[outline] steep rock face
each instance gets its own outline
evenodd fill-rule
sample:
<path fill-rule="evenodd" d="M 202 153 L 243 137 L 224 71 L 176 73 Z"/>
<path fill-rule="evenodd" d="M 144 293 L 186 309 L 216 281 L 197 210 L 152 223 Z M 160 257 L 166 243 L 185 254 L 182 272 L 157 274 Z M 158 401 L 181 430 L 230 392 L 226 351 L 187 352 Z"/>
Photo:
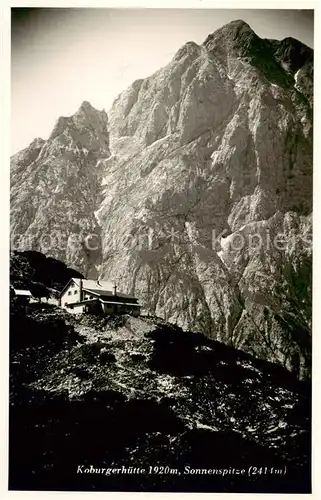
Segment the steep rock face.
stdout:
<path fill-rule="evenodd" d="M 148 309 L 188 329 L 200 329 L 208 335 L 282 364 L 304 377 L 308 371 L 310 340 L 309 333 L 310 281 L 312 186 L 312 148 L 311 95 L 298 85 L 299 75 L 312 60 L 312 51 L 299 42 L 261 40 L 243 21 L 236 21 L 211 34 L 201 47 L 190 41 L 180 49 L 169 64 L 147 79 L 138 81 L 117 98 L 109 115 L 112 158 L 106 163 L 108 192 L 97 215 L 101 224 L 104 251 L 103 275 L 119 279 L 120 286 L 138 295 Z M 299 290 L 290 283 L 303 277 L 307 304 L 300 304 Z M 253 248 L 253 241 L 262 238 L 262 243 Z M 312 89 L 310 80 L 304 89 Z"/>
<path fill-rule="evenodd" d="M 313 51 L 296 40 L 261 40 L 244 21 L 234 21 L 210 35 L 201 46 L 189 41 L 176 54 L 169 64 L 146 79 L 136 81 L 116 99 L 109 115 L 109 137 L 106 129 L 107 116 L 92 111 L 96 118 L 83 136 L 82 119 L 60 119 L 49 140 L 42 147 L 36 160 L 15 177 L 15 172 L 32 152 L 21 152 L 22 159 L 13 158 L 12 210 L 13 232 L 17 228 L 29 234 L 35 226 L 39 233 L 56 219 L 60 229 L 65 223 L 66 212 L 71 212 L 73 225 L 66 225 L 66 233 L 73 231 L 84 239 L 89 232 L 101 233 L 102 263 L 98 272 L 106 279 L 117 279 L 119 288 L 138 296 L 146 309 L 187 329 L 196 330 L 269 360 L 279 362 L 303 378 L 309 372 L 311 308 L 312 112 L 312 89 Z M 72 252 L 68 249 L 60 258 L 86 274 L 89 266 L 84 252 Z M 55 204 L 49 194 L 46 158 L 50 158 L 50 166 L 59 173 L 52 182 L 53 189 L 63 190 L 63 195 Z M 80 142 L 89 152 L 67 152 Z M 68 172 L 64 170 L 66 154 L 72 155 Z M 99 263 L 99 249 L 90 262 Z M 68 142 L 64 141 L 63 130 L 67 130 Z M 36 202 L 33 191 L 40 197 Z"/>
<path fill-rule="evenodd" d="M 106 113 L 97 111 L 88 103 L 84 101 L 75 115 L 58 119 L 50 137 L 47 141 L 39 140 L 33 141 L 26 149 L 12 157 L 11 166 L 11 236 L 14 249 L 29 250 L 38 250 L 63 261 L 88 275 L 96 275 L 96 264 L 100 262 L 100 229 L 94 214 L 100 200 L 101 170 L 96 160 L 110 156 L 107 127 L 108 122 Z"/>

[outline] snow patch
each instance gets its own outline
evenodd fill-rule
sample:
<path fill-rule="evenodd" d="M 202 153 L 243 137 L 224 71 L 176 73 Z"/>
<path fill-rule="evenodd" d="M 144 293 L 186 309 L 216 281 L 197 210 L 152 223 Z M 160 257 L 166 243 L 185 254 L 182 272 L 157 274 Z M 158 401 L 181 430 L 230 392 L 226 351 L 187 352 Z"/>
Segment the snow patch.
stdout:
<path fill-rule="evenodd" d="M 196 421 L 196 427 L 201 429 L 205 429 L 217 432 L 219 430 L 216 427 L 207 425 L 205 424 L 200 423 L 202 422 Z"/>
<path fill-rule="evenodd" d="M 247 362 L 237 361 L 236 364 L 246 369 L 248 369 L 261 375 L 262 373 L 261 371 L 253 366 L 249 363 Z"/>

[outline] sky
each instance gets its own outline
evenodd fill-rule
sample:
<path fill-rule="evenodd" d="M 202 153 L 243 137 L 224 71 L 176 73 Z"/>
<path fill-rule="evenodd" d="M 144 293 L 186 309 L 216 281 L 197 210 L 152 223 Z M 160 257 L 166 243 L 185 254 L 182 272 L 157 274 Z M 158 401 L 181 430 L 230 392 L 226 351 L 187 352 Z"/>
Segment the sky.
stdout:
<path fill-rule="evenodd" d="M 59 116 L 69 116 L 76 112 L 83 101 L 89 101 L 94 107 L 108 111 L 116 97 L 136 79 L 146 77 L 168 63 L 180 47 L 189 40 L 201 44 L 209 34 L 232 20 L 239 19 L 245 20 L 260 37 L 282 39 L 290 35 L 313 48 L 313 11 L 296 10 L 172 9 L 150 9 L 44 8 L 24 9 L 13 8 L 11 12 L 11 146 L 12 154 L 24 148 L 36 137 L 48 138 Z"/>

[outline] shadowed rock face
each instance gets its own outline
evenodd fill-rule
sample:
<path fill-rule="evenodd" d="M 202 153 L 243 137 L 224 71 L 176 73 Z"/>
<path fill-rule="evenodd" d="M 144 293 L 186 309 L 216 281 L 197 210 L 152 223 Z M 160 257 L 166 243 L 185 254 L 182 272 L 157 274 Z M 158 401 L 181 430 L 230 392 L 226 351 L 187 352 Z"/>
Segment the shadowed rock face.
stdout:
<path fill-rule="evenodd" d="M 83 275 L 71 268 L 69 268 L 62 262 L 35 251 L 26 251 L 24 252 L 13 252 L 10 256 L 10 285 L 18 289 L 26 289 L 34 292 L 35 287 L 56 295 L 64 288 L 66 284 L 72 277 L 77 278 L 83 278 Z"/>
<path fill-rule="evenodd" d="M 116 99 L 109 113 L 108 128 L 106 115 L 94 110 L 87 103 L 74 117 L 58 121 L 51 138 L 44 144 L 38 157 L 20 173 L 23 154 L 13 158 L 12 210 L 12 231 L 35 232 L 39 237 L 48 226 L 76 232 L 84 240 L 88 231 L 97 234 L 98 248 L 94 252 L 68 246 L 60 258 L 83 272 L 100 272 L 105 279 L 116 279 L 120 288 L 139 297 L 145 308 L 187 329 L 201 331 L 208 336 L 283 365 L 301 377 L 308 376 L 310 360 L 311 292 L 312 129 L 313 51 L 296 40 L 261 40 L 244 21 L 234 21 L 210 35 L 201 46 L 189 41 L 176 54 L 170 63 L 146 79 L 136 81 Z M 65 148 L 62 130 L 67 130 L 71 143 L 85 140 L 88 156 L 72 154 L 69 173 L 64 171 Z M 56 203 L 48 199 L 48 177 L 52 169 L 45 167 L 60 165 L 50 186 L 63 191 Z M 65 225 L 66 206 L 73 222 Z M 284 246 L 274 243 L 275 238 L 285 240 Z M 59 154 L 54 147 L 58 140 Z M 86 192 L 86 204 L 82 196 Z"/>

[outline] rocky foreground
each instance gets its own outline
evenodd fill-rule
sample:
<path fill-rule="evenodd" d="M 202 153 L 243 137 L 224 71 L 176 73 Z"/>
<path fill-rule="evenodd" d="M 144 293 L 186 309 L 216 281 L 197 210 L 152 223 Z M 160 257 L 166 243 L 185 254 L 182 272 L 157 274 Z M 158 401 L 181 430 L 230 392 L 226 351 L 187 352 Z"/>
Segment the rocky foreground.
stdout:
<path fill-rule="evenodd" d="M 277 365 L 256 359 L 250 355 L 199 334 L 186 332 L 156 317 L 96 317 L 88 315 L 78 319 L 57 308 L 44 305 L 28 306 L 26 311 L 15 307 L 11 312 L 10 439 L 10 488 L 17 490 L 179 491 L 238 492 L 277 492 L 308 493 L 310 489 L 310 388 L 307 382 L 299 382 L 287 371 Z M 136 473 L 101 473 L 103 469 L 123 467 Z M 222 470 L 211 474 L 193 473 L 194 469 Z M 84 472 L 100 468 L 100 472 Z"/>
<path fill-rule="evenodd" d="M 12 246 L 17 250 L 36 250 L 65 263 L 88 277 L 116 280 L 120 289 L 138 298 L 145 309 L 189 331 L 200 331 L 209 337 L 285 367 L 302 379 L 309 378 L 311 342 L 313 123 L 313 50 L 291 37 L 281 41 L 260 39 L 243 20 L 236 20 L 210 34 L 201 46 L 188 40 L 168 63 L 146 79 L 137 80 L 116 99 L 108 113 L 97 110 L 85 101 L 71 117 L 59 117 L 48 140 L 37 139 L 11 158 L 11 226 Z"/>

